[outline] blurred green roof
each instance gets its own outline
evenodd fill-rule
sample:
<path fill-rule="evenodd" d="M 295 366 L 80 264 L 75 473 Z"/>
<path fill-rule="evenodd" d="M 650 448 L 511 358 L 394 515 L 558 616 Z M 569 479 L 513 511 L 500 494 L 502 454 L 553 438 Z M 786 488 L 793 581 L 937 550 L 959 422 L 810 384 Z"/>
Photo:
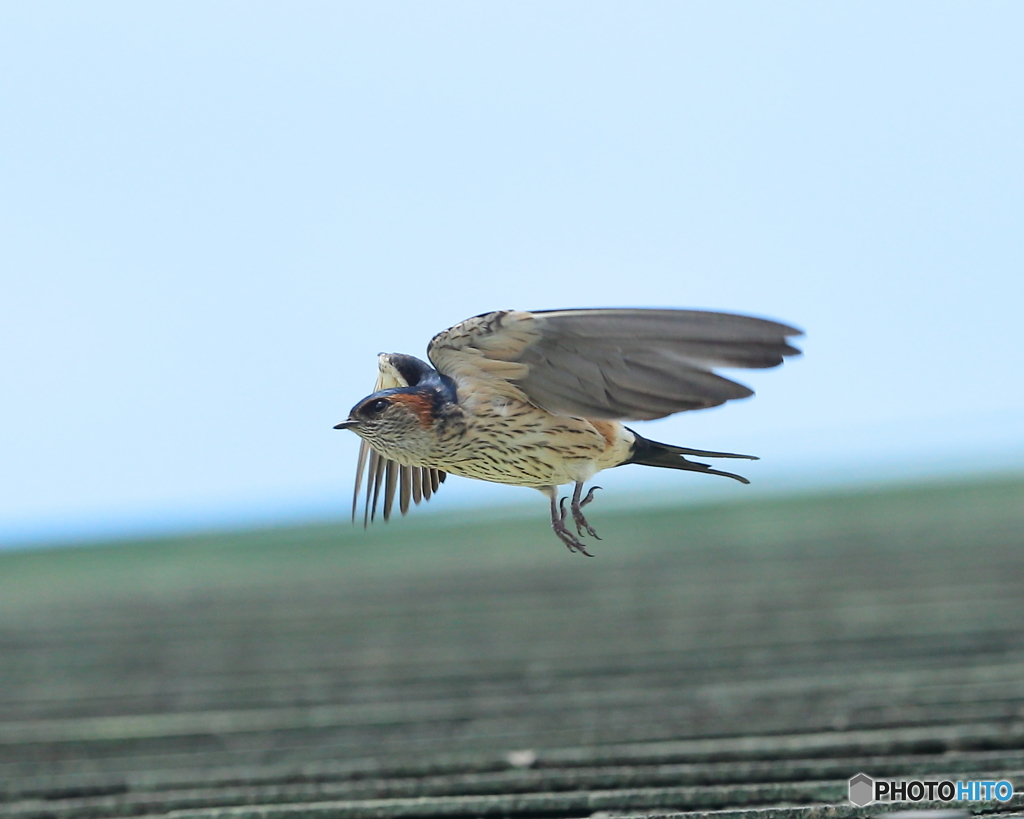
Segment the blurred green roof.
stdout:
<path fill-rule="evenodd" d="M 592 509 L 591 519 L 603 536 L 592 559 L 569 554 L 547 530 L 543 512 L 519 519 L 405 520 L 365 532 L 347 524 L 0 554 L 0 819 L 70 819 L 169 814 L 180 817 L 588 816 L 595 813 L 809 819 L 878 813 L 846 803 L 846 781 L 856 773 L 938 779 L 1008 779 L 1024 789 L 1024 479 L 1012 478 L 628 513 Z"/>

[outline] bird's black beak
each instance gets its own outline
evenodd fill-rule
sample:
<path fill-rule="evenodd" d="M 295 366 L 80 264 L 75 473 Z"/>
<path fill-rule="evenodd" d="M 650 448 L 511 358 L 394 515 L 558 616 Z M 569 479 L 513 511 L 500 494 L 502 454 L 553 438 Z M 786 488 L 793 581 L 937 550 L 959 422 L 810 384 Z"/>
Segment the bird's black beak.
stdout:
<path fill-rule="evenodd" d="M 334 426 L 333 429 L 339 430 L 350 429 L 355 426 L 359 422 L 351 420 L 347 420 Z"/>

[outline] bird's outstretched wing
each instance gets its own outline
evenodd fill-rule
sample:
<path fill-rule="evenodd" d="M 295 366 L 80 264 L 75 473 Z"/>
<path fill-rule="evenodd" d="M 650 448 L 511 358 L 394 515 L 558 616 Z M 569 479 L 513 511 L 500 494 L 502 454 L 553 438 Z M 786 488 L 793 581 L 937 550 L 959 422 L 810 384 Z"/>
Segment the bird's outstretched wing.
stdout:
<path fill-rule="evenodd" d="M 364 471 L 367 479 L 364 510 L 364 527 L 375 518 L 380 495 L 383 487 L 383 516 L 386 521 L 390 518 L 397 490 L 401 514 L 406 514 L 411 500 L 416 504 L 429 499 L 446 477 L 446 473 L 436 469 L 403 466 L 378 454 L 362 439 L 358 456 L 352 507 L 352 516 L 355 521 Z M 415 376 L 417 363 L 425 368 L 425 364 L 411 357 L 391 354 L 379 354 L 378 359 L 379 372 L 374 392 L 387 389 L 413 386 L 409 379 L 410 375 Z"/>
<path fill-rule="evenodd" d="M 786 340 L 802 332 L 784 324 L 748 316 L 704 311 L 659 309 L 580 309 L 531 312 L 497 311 L 470 318 L 435 336 L 428 348 L 428 357 L 439 371 L 458 380 L 467 379 L 499 391 L 518 390 L 531 402 L 555 414 L 612 420 L 650 420 L 686 410 L 705 408 L 752 395 L 751 389 L 713 373 L 714 367 L 767 368 L 780 364 L 785 356 L 799 354 Z"/>

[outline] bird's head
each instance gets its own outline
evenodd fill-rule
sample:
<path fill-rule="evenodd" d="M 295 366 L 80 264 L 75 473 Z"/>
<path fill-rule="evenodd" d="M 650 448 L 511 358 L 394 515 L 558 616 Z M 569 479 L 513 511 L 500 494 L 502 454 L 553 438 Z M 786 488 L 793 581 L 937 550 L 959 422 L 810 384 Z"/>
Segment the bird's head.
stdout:
<path fill-rule="evenodd" d="M 436 419 L 436 403 L 431 392 L 411 387 L 378 391 L 363 399 L 353 407 L 347 420 L 335 426 L 334 429 L 349 429 L 364 439 L 378 452 L 401 463 L 413 465 L 418 456 L 428 454 L 431 446 L 433 425 Z"/>

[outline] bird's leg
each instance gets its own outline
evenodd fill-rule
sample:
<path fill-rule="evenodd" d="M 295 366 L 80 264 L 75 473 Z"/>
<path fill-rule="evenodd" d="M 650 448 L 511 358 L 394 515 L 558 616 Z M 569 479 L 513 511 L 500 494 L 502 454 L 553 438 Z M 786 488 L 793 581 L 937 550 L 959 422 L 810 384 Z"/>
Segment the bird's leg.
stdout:
<path fill-rule="evenodd" d="M 578 534 L 582 536 L 584 528 L 590 536 L 599 540 L 601 539 L 593 528 L 586 519 L 582 511 L 582 507 L 587 505 L 593 500 L 594 492 L 602 487 L 596 486 L 592 487 L 582 502 L 580 498 L 584 484 L 580 481 L 577 481 L 572 499 L 571 510 Z"/>
<path fill-rule="evenodd" d="M 547 487 L 544 491 L 549 496 L 550 502 L 552 527 L 555 533 L 571 552 L 579 552 L 587 556 L 592 556 L 586 549 L 583 543 L 574 535 L 570 531 L 565 523 L 567 512 L 565 508 L 565 497 L 559 502 L 557 487 Z"/>

